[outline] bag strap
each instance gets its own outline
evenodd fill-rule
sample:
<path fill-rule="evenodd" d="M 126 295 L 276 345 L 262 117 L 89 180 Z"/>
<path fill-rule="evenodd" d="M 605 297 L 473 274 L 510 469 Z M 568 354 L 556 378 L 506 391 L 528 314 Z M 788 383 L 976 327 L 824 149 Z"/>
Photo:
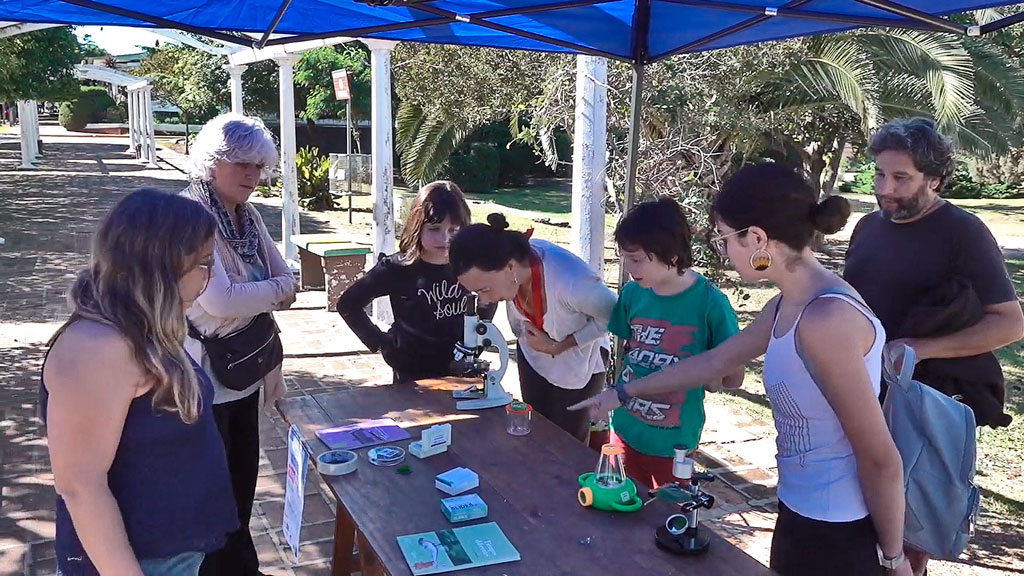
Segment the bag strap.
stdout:
<path fill-rule="evenodd" d="M 895 349 L 891 350 L 887 349 L 883 352 L 883 379 L 892 386 L 897 384 L 904 387 L 912 380 L 916 361 L 915 351 L 910 347 L 905 344 L 903 344 L 901 349 Z M 896 361 L 902 358 L 902 364 L 899 371 L 896 370 Z"/>
<path fill-rule="evenodd" d="M 194 325 L 191 321 L 187 321 L 188 331 L 188 335 L 192 338 L 198 341 L 202 342 L 206 342 L 206 338 Z"/>

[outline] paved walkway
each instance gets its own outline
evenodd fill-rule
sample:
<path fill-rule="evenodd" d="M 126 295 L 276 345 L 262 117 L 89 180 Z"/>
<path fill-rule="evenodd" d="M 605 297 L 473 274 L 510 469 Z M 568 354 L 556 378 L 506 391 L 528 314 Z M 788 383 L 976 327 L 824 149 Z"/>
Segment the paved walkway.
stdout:
<path fill-rule="evenodd" d="M 0 235 L 7 241 L 0 249 L 0 575 L 54 574 L 54 491 L 37 403 L 38 376 L 46 341 L 65 316 L 64 293 L 75 271 L 87 263 L 90 236 L 104 212 L 124 193 L 143 186 L 172 191 L 182 188 L 185 176 L 170 165 L 182 163 L 179 155 L 161 149 L 164 169 L 147 169 L 123 153 L 128 141 L 120 138 L 73 137 L 56 127 L 42 126 L 46 155 L 35 172 L 16 172 L 18 149 L 16 137 L 0 134 Z M 765 563 L 776 509 L 774 431 L 769 422 L 759 421 L 718 402 L 710 401 L 700 462 L 718 474 L 720 481 L 707 486 L 719 501 L 710 516 L 716 529 Z M 276 413 L 264 413 L 261 423 L 261 461 L 252 528 L 265 573 L 285 575 L 327 575 L 332 547 L 334 500 L 313 473 L 307 485 L 300 565 L 293 565 L 281 534 L 287 428 Z M 290 396 L 388 383 L 391 374 L 376 355 L 350 353 L 359 347 L 337 315 L 323 310 L 325 295 L 321 292 L 302 293 L 294 309 L 278 314 L 287 353 L 286 376 Z M 269 229 L 279 239 L 280 213 L 272 201 L 260 204 Z M 303 231 L 330 231 L 328 221 L 305 213 L 302 223 Z"/>

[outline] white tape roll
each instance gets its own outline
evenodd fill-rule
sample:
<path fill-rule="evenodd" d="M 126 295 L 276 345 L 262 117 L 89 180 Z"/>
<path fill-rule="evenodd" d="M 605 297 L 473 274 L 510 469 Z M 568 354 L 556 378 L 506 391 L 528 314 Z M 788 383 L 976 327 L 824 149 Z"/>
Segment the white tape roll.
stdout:
<path fill-rule="evenodd" d="M 321 474 L 334 476 L 347 474 L 354 471 L 357 467 L 358 457 L 356 453 L 348 450 L 332 450 L 320 454 L 317 458 L 317 469 Z"/>

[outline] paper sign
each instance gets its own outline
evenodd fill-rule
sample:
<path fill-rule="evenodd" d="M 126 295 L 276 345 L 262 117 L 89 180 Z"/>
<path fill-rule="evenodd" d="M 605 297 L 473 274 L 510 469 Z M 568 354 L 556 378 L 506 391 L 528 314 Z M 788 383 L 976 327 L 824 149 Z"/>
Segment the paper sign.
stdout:
<path fill-rule="evenodd" d="M 349 75 L 347 71 L 345 69 L 332 71 L 332 79 L 336 100 L 349 100 L 351 96 L 349 84 Z"/>
<path fill-rule="evenodd" d="M 293 425 L 289 427 L 288 442 L 288 458 L 286 482 L 286 489 L 282 523 L 284 536 L 292 550 L 294 563 L 298 563 L 299 557 L 300 532 L 302 521 L 304 498 L 304 488 L 308 466 L 309 457 L 303 447 L 301 435 L 297 426 Z"/>

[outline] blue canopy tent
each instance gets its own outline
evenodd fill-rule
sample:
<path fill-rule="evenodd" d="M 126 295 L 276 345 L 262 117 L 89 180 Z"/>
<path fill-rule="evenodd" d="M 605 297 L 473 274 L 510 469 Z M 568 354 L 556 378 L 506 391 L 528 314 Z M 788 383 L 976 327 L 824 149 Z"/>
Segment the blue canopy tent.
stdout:
<path fill-rule="evenodd" d="M 632 116 L 625 199 L 628 208 L 634 196 L 640 98 L 643 87 L 643 65 L 678 54 L 867 27 L 907 28 L 977 36 L 1024 21 L 1024 11 L 980 26 L 966 26 L 944 16 L 978 9 L 1017 4 L 1013 1 L 981 0 L 466 0 L 179 0 L 164 2 L 142 2 L 138 0 L 0 0 L 0 21 L 81 25 L 106 25 L 179 29 L 233 44 L 258 47 L 335 37 L 361 38 L 584 54 L 629 62 L 633 64 Z"/>
<path fill-rule="evenodd" d="M 977 35 L 1023 21 L 1024 12 L 974 29 L 941 16 L 1016 2 L 977 0 L 603 0 L 250 0 L 239 1 L 183 0 L 156 3 L 133 0 L 1 0 L 0 21 L 175 28 L 238 44 L 263 46 L 338 36 L 588 54 L 637 63 L 652 62 L 682 53 L 845 30 L 860 26 L 888 26 Z M 224 33 L 244 32 L 262 35 L 258 40 Z M 283 36 L 271 39 L 272 32 Z"/>

